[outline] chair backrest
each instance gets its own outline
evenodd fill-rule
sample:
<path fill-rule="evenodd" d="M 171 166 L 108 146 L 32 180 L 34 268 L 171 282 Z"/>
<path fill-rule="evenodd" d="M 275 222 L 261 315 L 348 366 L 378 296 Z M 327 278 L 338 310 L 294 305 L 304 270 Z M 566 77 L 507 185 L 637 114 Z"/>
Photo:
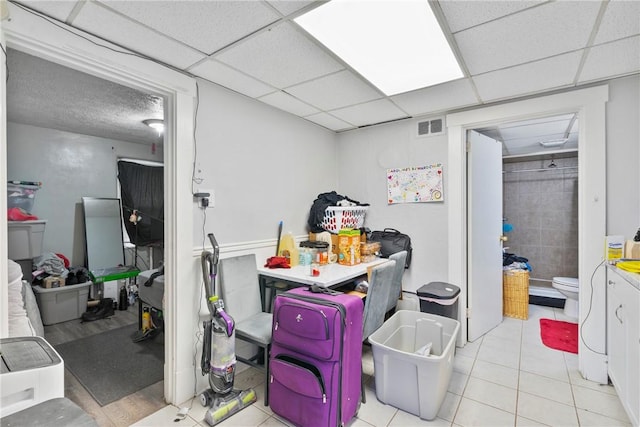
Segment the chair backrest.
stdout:
<path fill-rule="evenodd" d="M 372 268 L 367 295 L 365 301 L 363 327 L 363 340 L 367 339 L 369 335 L 379 328 L 383 324 L 392 281 L 396 263 L 395 261 L 391 260 Z"/>
<path fill-rule="evenodd" d="M 235 322 L 240 322 L 257 313 L 262 312 L 262 306 L 258 281 L 256 258 L 254 254 L 240 256 L 222 259 L 219 262 L 219 295 L 223 299 L 225 306 L 225 311 L 234 318 Z"/>
<path fill-rule="evenodd" d="M 405 267 L 404 269 L 407 256 L 407 251 L 400 251 L 389 256 L 389 260 L 394 260 L 396 263 L 390 290 L 388 303 L 387 304 L 387 312 L 392 309 L 396 307 L 399 298 L 402 290 L 402 278 L 404 273 Z"/>

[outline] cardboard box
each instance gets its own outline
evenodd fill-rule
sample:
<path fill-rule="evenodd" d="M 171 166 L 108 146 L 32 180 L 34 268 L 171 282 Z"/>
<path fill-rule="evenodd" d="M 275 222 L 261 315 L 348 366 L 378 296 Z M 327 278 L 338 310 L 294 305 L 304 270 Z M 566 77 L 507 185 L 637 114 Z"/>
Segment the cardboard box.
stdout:
<path fill-rule="evenodd" d="M 44 277 L 42 287 L 46 289 L 57 288 L 66 286 L 65 285 L 65 278 L 56 276 L 49 276 L 45 278 Z"/>

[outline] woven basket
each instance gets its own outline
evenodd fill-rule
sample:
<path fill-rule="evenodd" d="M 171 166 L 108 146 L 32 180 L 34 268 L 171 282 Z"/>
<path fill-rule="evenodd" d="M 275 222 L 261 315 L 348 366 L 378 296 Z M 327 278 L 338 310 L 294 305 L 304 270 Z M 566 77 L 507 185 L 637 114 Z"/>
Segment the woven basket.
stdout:
<path fill-rule="evenodd" d="M 529 289 L 529 272 L 525 270 L 505 270 L 503 273 L 503 312 L 504 316 L 525 320 L 528 319 Z"/>

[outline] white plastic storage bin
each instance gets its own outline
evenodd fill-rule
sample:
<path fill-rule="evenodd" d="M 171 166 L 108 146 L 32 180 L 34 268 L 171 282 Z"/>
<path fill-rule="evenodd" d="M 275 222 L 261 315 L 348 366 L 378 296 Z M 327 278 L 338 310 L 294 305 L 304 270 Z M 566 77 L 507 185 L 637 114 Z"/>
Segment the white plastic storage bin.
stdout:
<path fill-rule="evenodd" d="M 7 185 L 7 208 L 20 208 L 31 214 L 33 208 L 36 192 L 41 188 L 41 183 L 30 183 L 30 184 L 19 182 L 13 182 L 9 181 Z"/>
<path fill-rule="evenodd" d="M 33 288 L 40 311 L 41 317 L 44 325 L 49 325 L 76 319 L 80 318 L 87 308 L 88 295 L 92 282 L 85 282 L 85 283 L 46 289 L 39 286 L 33 286 Z"/>
<path fill-rule="evenodd" d="M 1 356 L 3 368 L 0 374 L 0 414 L 4 417 L 51 399 L 64 397 L 64 363 L 60 356 L 47 341 L 40 337 L 16 337 L 0 339 Z"/>
<path fill-rule="evenodd" d="M 381 402 L 398 408 L 427 420 L 434 420 L 445 398 L 452 372 L 456 338 L 461 324 L 456 320 L 428 313 L 404 310 L 399 310 L 368 338 L 373 350 L 376 396 Z M 431 354 L 427 355 L 418 353 L 431 343 Z"/>
<path fill-rule="evenodd" d="M 44 234 L 47 220 L 31 220 L 29 221 L 8 221 L 8 258 L 14 260 L 21 260 L 32 259 L 41 255 L 42 251 Z"/>

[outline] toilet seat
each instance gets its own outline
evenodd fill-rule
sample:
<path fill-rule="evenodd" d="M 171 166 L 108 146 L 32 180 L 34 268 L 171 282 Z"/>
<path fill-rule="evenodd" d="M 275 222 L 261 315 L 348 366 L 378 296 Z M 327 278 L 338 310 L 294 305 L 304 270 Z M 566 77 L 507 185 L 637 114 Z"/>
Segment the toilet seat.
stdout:
<path fill-rule="evenodd" d="M 579 281 L 577 278 L 565 277 L 554 277 L 552 282 L 565 287 L 576 288 L 576 292 L 579 287 Z"/>

